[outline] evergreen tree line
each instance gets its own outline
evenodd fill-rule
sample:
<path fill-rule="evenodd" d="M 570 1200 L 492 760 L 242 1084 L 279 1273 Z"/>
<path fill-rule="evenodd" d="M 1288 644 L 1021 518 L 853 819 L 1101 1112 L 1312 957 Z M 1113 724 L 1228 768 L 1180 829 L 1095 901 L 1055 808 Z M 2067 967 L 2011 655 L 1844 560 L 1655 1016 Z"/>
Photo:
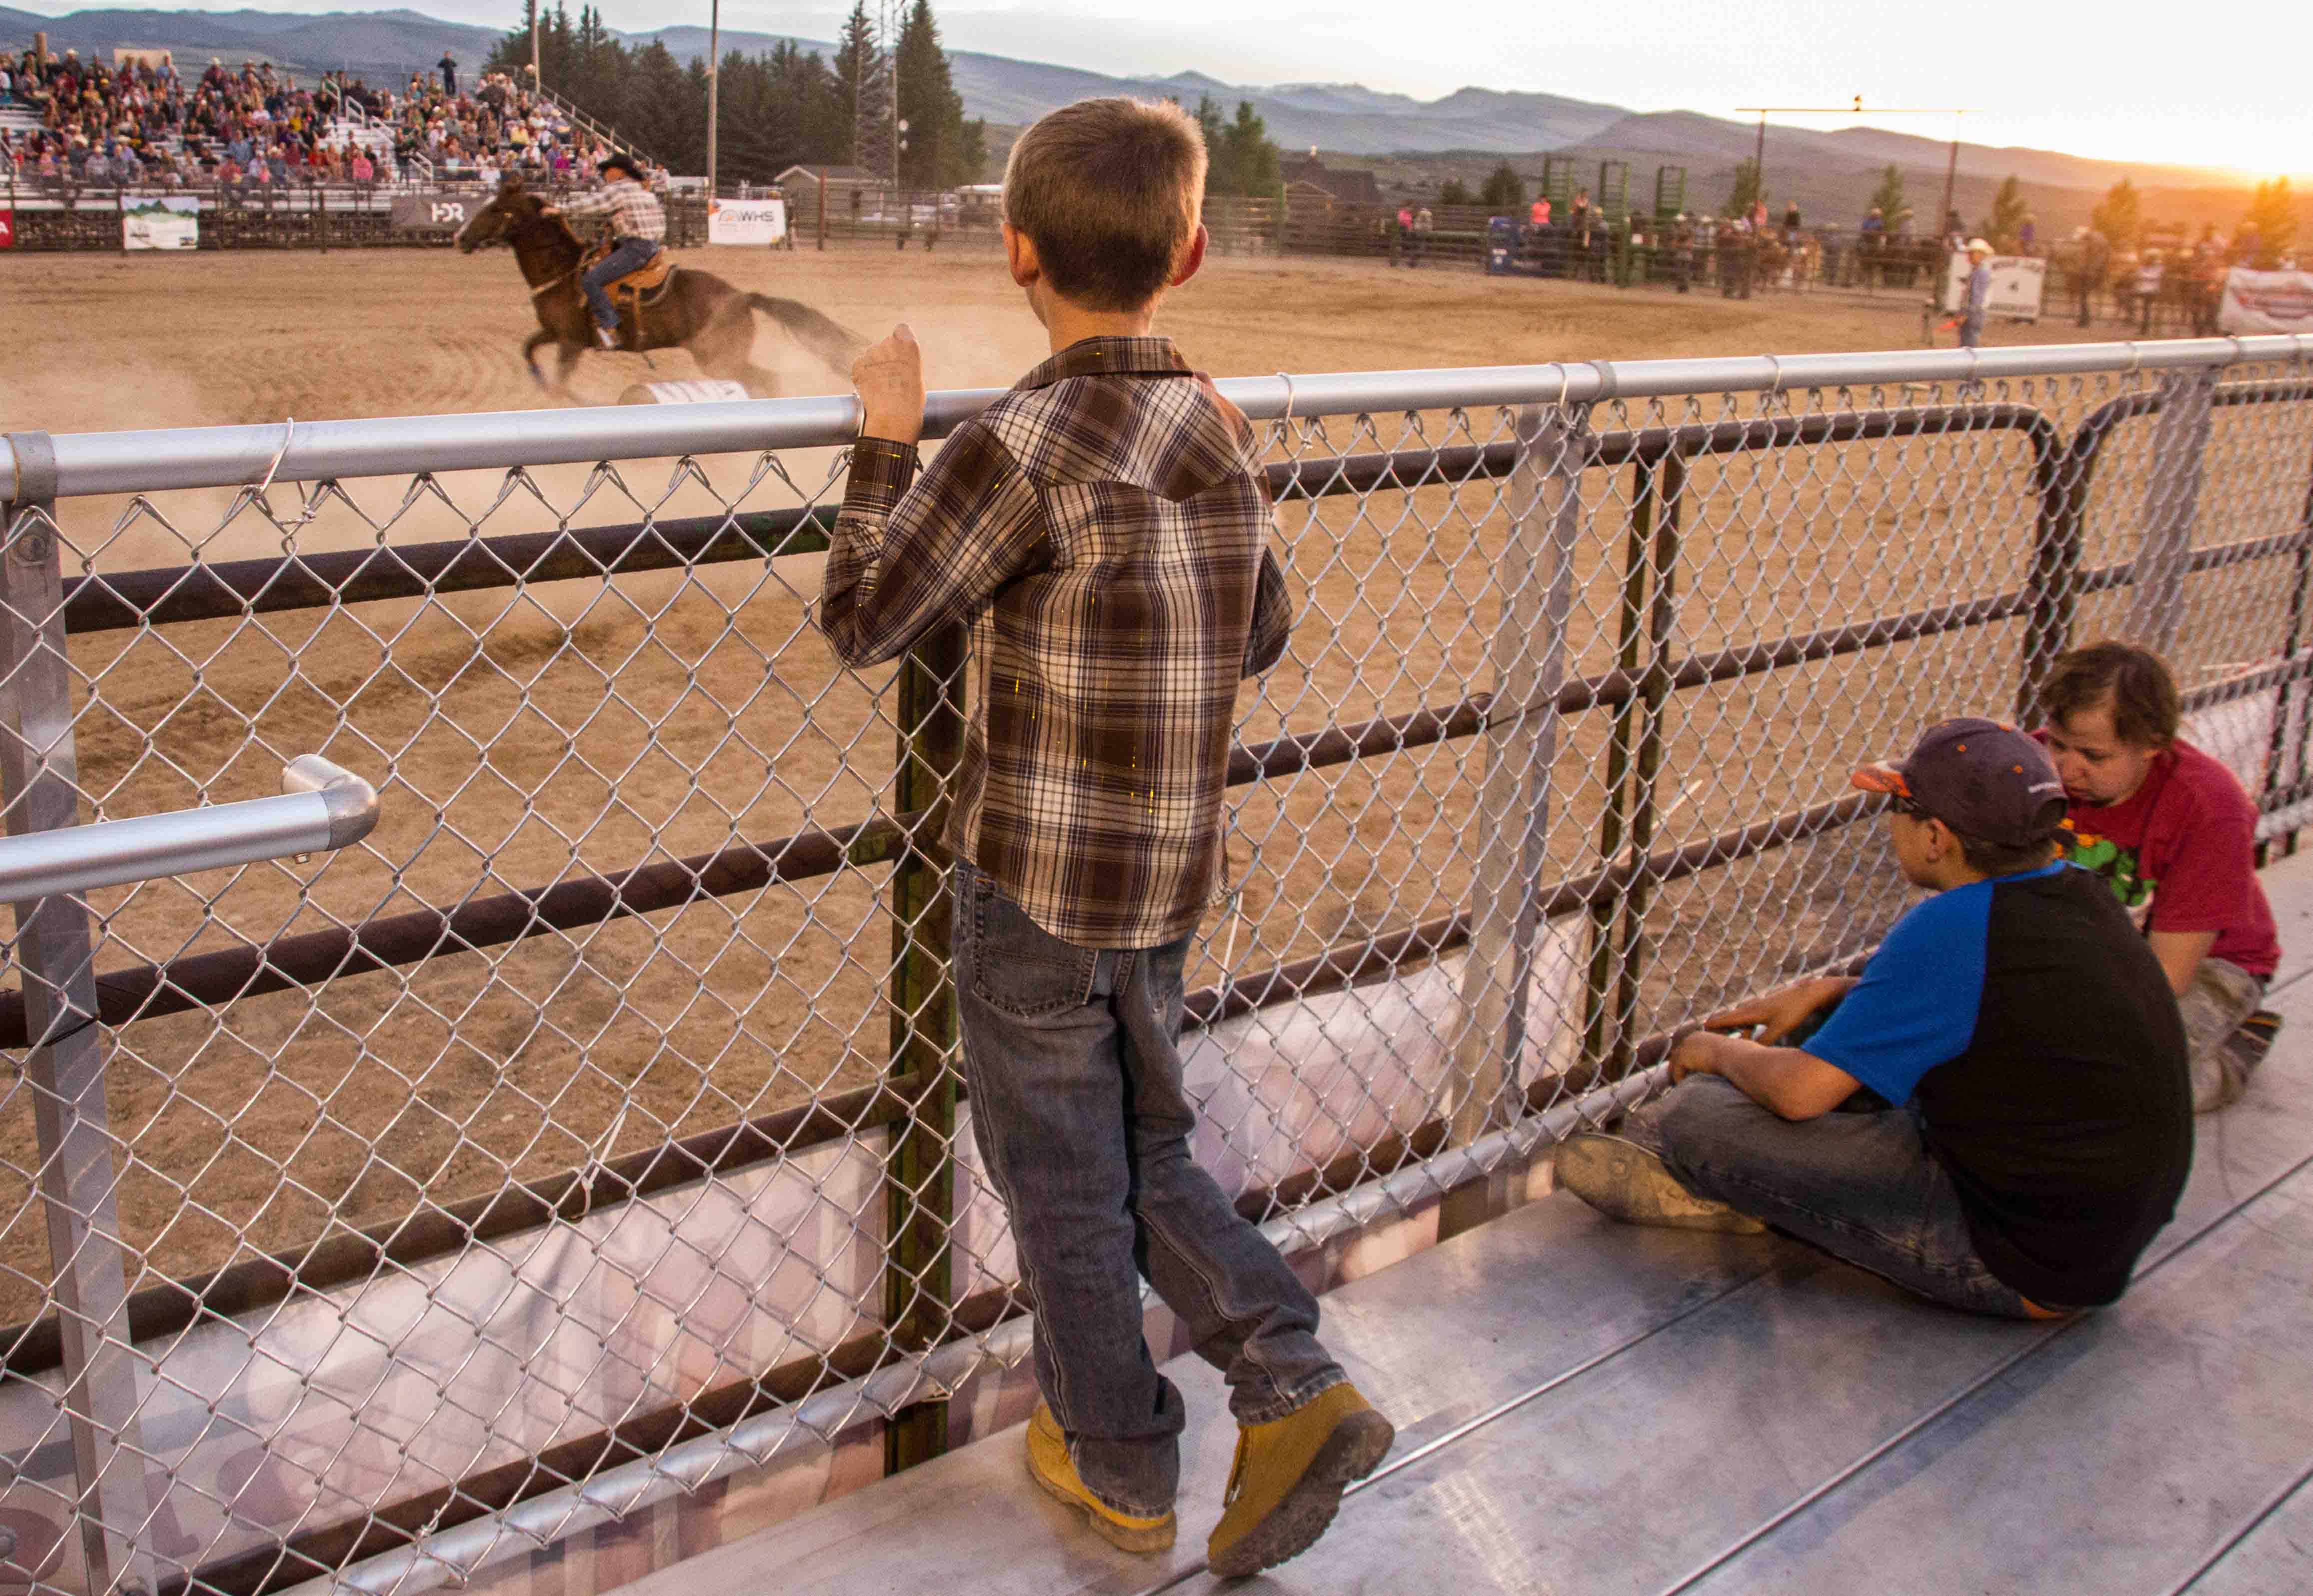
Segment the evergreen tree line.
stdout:
<path fill-rule="evenodd" d="M 863 148 L 889 147 L 891 96 L 884 74 L 896 72 L 899 118 L 907 124 L 899 157 L 901 184 L 912 189 L 945 189 L 980 180 L 987 153 L 985 120 L 966 120 L 928 0 L 915 0 L 896 41 L 880 41 L 862 0 L 856 0 L 832 60 L 785 40 L 760 56 L 727 51 L 722 59 L 717 118 L 718 180 L 765 183 L 791 164 L 857 165 Z M 583 4 L 575 21 L 561 0 L 541 14 L 537 0 L 526 0 L 523 23 L 499 42 L 485 67 L 527 82 L 533 15 L 539 22 L 539 57 L 545 86 L 677 173 L 704 173 L 708 75 L 703 59 L 680 64 L 659 40 L 631 48 L 611 34 L 594 7 Z"/>

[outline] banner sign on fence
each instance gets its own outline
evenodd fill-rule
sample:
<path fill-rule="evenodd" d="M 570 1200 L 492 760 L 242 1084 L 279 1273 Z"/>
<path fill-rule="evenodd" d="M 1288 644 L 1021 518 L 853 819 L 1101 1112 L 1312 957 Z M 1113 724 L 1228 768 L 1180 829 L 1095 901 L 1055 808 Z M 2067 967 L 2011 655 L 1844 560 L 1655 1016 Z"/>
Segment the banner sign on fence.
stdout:
<path fill-rule="evenodd" d="M 2295 333 L 2313 331 L 2313 273 L 2296 271 L 2256 271 L 2236 267 L 2229 271 L 2219 315 L 2219 329 L 2227 333 Z"/>
<path fill-rule="evenodd" d="M 1988 261 L 1992 275 L 1986 315 L 2036 321 L 2041 317 L 2047 261 L 2034 257 L 1994 257 Z M 1948 256 L 1941 303 L 1944 313 L 1959 314 L 1964 305 L 1970 268 L 1967 255 L 1955 251 Z"/>
<path fill-rule="evenodd" d="M 737 200 L 717 198 L 710 202 L 708 219 L 708 242 L 712 244 L 763 245 L 778 243 L 787 233 L 787 221 L 784 199 L 778 198 Z"/>
<path fill-rule="evenodd" d="M 454 232 L 462 228 L 486 199 L 480 197 L 438 194 L 397 195 L 391 200 L 391 224 L 398 231 Z"/>
<path fill-rule="evenodd" d="M 190 196 L 167 196 L 123 200 L 121 212 L 122 246 L 125 250 L 197 250 L 198 243 L 199 199 Z"/>
<path fill-rule="evenodd" d="M 0 249 L 13 248 L 13 209 L 0 206 Z"/>

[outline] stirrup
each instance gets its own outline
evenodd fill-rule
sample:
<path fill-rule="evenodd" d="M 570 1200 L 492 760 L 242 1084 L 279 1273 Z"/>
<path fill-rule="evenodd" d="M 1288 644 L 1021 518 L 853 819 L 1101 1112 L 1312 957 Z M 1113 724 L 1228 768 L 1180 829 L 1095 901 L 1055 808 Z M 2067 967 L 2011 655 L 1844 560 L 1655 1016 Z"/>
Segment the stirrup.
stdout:
<path fill-rule="evenodd" d="M 596 341 L 602 350 L 615 352 L 619 347 L 619 339 L 617 332 L 613 329 L 602 327 L 598 323 L 595 327 Z"/>

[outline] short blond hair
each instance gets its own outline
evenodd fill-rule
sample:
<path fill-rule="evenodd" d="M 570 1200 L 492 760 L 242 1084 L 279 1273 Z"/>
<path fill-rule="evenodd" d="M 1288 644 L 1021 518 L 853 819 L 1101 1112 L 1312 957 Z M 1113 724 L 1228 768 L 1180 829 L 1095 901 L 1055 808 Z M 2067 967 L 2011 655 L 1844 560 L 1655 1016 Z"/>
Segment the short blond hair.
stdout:
<path fill-rule="evenodd" d="M 1023 132 L 1009 153 L 1003 189 L 1004 220 L 1032 241 L 1043 275 L 1054 292 L 1089 311 L 1121 311 L 1140 309 L 1167 286 L 1184 259 L 1200 222 L 1208 158 L 1199 124 L 1176 104 L 1113 98 L 1078 101 L 1046 115 Z"/>

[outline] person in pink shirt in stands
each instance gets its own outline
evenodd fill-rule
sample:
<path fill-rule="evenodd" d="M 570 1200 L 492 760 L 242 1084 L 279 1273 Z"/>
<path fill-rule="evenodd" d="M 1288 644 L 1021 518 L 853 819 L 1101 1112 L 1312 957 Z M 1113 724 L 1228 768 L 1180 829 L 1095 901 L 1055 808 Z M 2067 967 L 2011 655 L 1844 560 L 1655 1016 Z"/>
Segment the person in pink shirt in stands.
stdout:
<path fill-rule="evenodd" d="M 2038 695 L 2046 723 L 2040 733 L 2064 784 L 2068 805 L 2064 839 L 2071 862 L 2102 875 L 2139 924 L 2177 995 L 2186 1029 L 2194 1110 L 2206 1113 L 2238 1100 L 2280 1026 L 2280 1016 L 2260 1006 L 2281 953 L 2276 922 L 2255 870 L 2256 804 L 2226 765 L 2180 738 L 2181 698 L 2174 676 L 2158 654 L 2127 644 L 2104 642 L 2059 656 Z"/>

